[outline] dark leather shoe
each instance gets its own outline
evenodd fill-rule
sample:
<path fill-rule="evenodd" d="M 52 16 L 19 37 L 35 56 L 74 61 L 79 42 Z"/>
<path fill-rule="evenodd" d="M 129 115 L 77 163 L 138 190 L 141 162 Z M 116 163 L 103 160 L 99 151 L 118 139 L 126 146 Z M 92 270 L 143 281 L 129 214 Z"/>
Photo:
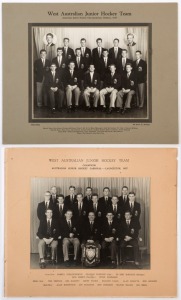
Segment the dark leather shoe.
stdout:
<path fill-rule="evenodd" d="M 54 259 L 51 261 L 52 265 L 56 265 L 57 263 L 55 259 Z"/>
<path fill-rule="evenodd" d="M 47 268 L 46 267 L 46 266 L 45 262 L 41 262 L 41 260 L 39 264 L 41 269 Z"/>
<path fill-rule="evenodd" d="M 70 105 L 67 109 L 68 114 L 69 113 L 72 112 L 72 107 Z"/>
<path fill-rule="evenodd" d="M 108 112 L 107 110 L 107 114 L 111 114 L 112 112 L 112 108 L 109 108 Z"/>
<path fill-rule="evenodd" d="M 116 268 L 116 262 L 114 261 L 112 261 L 111 266 L 112 269 Z"/>
<path fill-rule="evenodd" d="M 55 108 L 52 108 L 51 110 L 52 114 L 55 114 L 56 111 Z"/>
<path fill-rule="evenodd" d="M 74 109 L 75 112 L 78 111 L 78 106 L 76 105 Z"/>
<path fill-rule="evenodd" d="M 86 112 L 89 112 L 90 111 L 90 107 L 88 105 L 86 108 Z"/>

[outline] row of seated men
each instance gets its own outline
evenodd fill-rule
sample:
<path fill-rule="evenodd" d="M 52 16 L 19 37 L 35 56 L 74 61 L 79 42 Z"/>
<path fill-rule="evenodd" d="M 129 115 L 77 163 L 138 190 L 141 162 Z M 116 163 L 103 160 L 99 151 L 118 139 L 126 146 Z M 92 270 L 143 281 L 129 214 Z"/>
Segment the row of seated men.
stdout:
<path fill-rule="evenodd" d="M 82 250 L 82 262 L 83 260 L 83 254 L 88 253 L 84 250 L 87 245 L 94 245 L 97 249 L 96 253 L 99 253 L 101 248 L 101 262 L 106 263 L 106 249 L 110 250 L 111 260 L 111 267 L 116 267 L 116 261 L 117 253 L 120 252 L 121 264 L 123 264 L 125 259 L 124 249 L 128 244 L 133 246 L 135 265 L 139 268 L 139 258 L 138 235 L 140 228 L 139 218 L 141 210 L 139 203 L 135 201 L 135 193 L 131 192 L 121 199 L 124 201 L 120 204 L 117 196 L 108 197 L 109 188 L 105 187 L 106 195 L 98 199 L 98 195 L 94 193 L 89 200 L 84 198 L 84 202 L 82 193 L 77 194 L 75 202 L 70 204 L 71 195 L 65 199 L 69 199 L 68 203 L 65 206 L 63 194 L 58 196 L 58 202 L 50 200 L 51 195 L 49 191 L 45 193 L 45 201 L 38 204 L 38 208 L 37 211 L 40 222 L 39 228 L 37 234 L 40 240 L 39 241 L 38 247 L 40 259 L 40 267 L 43 268 L 46 266 L 45 261 L 45 254 L 46 244 L 51 247 L 52 262 L 55 264 L 57 252 L 58 240 L 61 240 L 64 262 L 66 266 L 69 266 L 69 247 L 71 243 L 74 248 L 74 260 L 75 264 L 79 264 L 80 247 Z M 109 199 L 110 203 L 105 203 L 107 196 Z M 99 254 L 97 260 L 100 263 L 100 254 Z M 123 190 L 128 191 L 127 187 L 123 187 Z M 123 200 L 127 196 L 127 200 Z"/>
<path fill-rule="evenodd" d="M 137 59 L 134 62 L 127 58 L 127 49 L 121 49 L 121 55 L 116 59 L 111 56 L 109 50 L 103 48 L 100 56 L 93 56 L 88 59 L 86 57 L 82 57 L 81 48 L 77 48 L 75 51 L 75 56 L 71 55 L 71 59 L 65 58 L 65 53 L 63 48 L 57 48 L 57 57 L 53 58 L 52 62 L 46 59 L 46 50 L 42 49 L 40 52 L 40 58 L 34 62 L 34 72 L 36 85 L 37 101 L 37 106 L 42 107 L 44 100 L 44 105 L 48 106 L 48 96 L 49 96 L 52 113 L 55 113 L 56 105 L 56 95 L 57 97 L 57 106 L 59 111 L 61 111 L 66 97 L 66 103 L 68 112 L 75 111 L 79 108 L 81 92 L 85 102 L 86 110 L 90 111 L 91 103 L 90 99 L 93 98 L 93 111 L 96 111 L 98 106 L 98 100 L 100 100 L 101 111 L 105 111 L 106 107 L 105 97 L 108 93 L 109 98 L 108 113 L 111 113 L 116 106 L 118 112 L 124 113 L 130 110 L 132 98 L 136 93 L 137 103 L 140 109 L 143 109 L 146 92 L 147 64 L 141 57 L 142 56 L 141 51 L 137 50 L 135 54 Z M 75 99 L 73 107 L 73 94 Z"/>

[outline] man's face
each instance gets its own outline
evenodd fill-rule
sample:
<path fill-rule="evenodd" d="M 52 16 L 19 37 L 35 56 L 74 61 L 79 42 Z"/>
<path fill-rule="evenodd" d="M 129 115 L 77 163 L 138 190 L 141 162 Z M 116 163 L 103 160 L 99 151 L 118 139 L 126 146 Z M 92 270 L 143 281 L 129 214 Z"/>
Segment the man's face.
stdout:
<path fill-rule="evenodd" d="M 51 194 L 56 194 L 56 187 L 52 187 L 51 190 Z M 51 65 L 54 66 L 56 67 L 56 65 Z"/>
<path fill-rule="evenodd" d="M 87 189 L 86 190 L 86 194 L 87 196 L 91 196 L 92 192 L 93 191 L 89 188 Z"/>
<path fill-rule="evenodd" d="M 108 221 L 112 221 L 113 219 L 113 214 L 111 213 L 107 213 L 106 218 L 107 216 Z"/>
<path fill-rule="evenodd" d="M 46 38 L 48 44 L 51 44 L 53 41 L 53 39 L 51 35 L 47 35 Z"/>
<path fill-rule="evenodd" d="M 118 198 L 116 197 L 112 197 L 112 199 L 111 200 L 113 205 L 116 205 L 118 202 Z"/>
<path fill-rule="evenodd" d="M 45 193 L 44 197 L 45 201 L 49 201 L 51 196 L 51 194 L 49 193 Z"/>
<path fill-rule="evenodd" d="M 62 197 L 58 197 L 58 200 L 59 204 L 63 204 L 64 202 L 64 198 Z"/>
<path fill-rule="evenodd" d="M 119 42 L 117 41 L 119 40 L 114 40 L 113 45 L 114 43 L 114 47 L 118 47 Z"/>
<path fill-rule="evenodd" d="M 78 202 L 82 202 L 83 200 L 83 199 L 82 195 L 77 195 L 77 198 Z"/>
<path fill-rule="evenodd" d="M 81 50 L 76 50 L 76 56 L 80 57 L 81 55 Z"/>
<path fill-rule="evenodd" d="M 56 65 L 54 64 L 53 63 L 50 67 L 51 71 L 54 72 L 55 72 L 56 68 Z M 51 192 L 52 194 L 56 194 L 56 187 L 54 192 L 53 193 L 51 189 Z"/>
<path fill-rule="evenodd" d="M 97 196 L 93 196 L 92 199 L 92 200 L 95 205 L 98 201 L 98 197 Z"/>
<path fill-rule="evenodd" d="M 68 39 L 65 39 L 64 42 L 64 46 L 67 47 L 68 47 L 69 43 Z"/>
<path fill-rule="evenodd" d="M 129 194 L 129 196 L 128 196 L 130 201 L 135 201 L 135 195 L 133 194 Z"/>
<path fill-rule="evenodd" d="M 74 188 L 70 188 L 69 190 L 70 194 L 71 195 L 75 193 L 75 189 Z"/>
<path fill-rule="evenodd" d="M 45 59 L 46 57 L 46 52 L 44 51 L 40 53 L 40 57 Z"/>
<path fill-rule="evenodd" d="M 102 43 L 102 41 L 100 40 L 97 41 L 97 46 L 100 47 L 101 47 Z"/>
<path fill-rule="evenodd" d="M 141 58 L 141 54 L 138 52 L 136 52 L 136 58 L 137 60 Z"/>
<path fill-rule="evenodd" d="M 89 220 L 90 221 L 94 221 L 95 217 L 95 214 L 92 212 L 90 212 L 88 216 Z"/>
<path fill-rule="evenodd" d="M 133 68 L 129 65 L 127 65 L 126 68 L 127 73 L 130 73 L 132 69 Z"/>
<path fill-rule="evenodd" d="M 108 51 L 103 51 L 103 57 L 108 57 Z"/>
<path fill-rule="evenodd" d="M 65 215 L 68 220 L 70 220 L 71 219 L 73 214 L 72 213 L 71 211 L 67 211 Z"/>
<path fill-rule="evenodd" d="M 90 69 L 89 67 L 90 72 L 94 72 L 95 68 L 94 65 L 90 65 Z M 87 195 L 87 190 L 86 193 Z"/>
<path fill-rule="evenodd" d="M 124 188 L 122 189 L 122 193 L 125 197 L 128 193 L 128 189 L 127 188 Z"/>
<path fill-rule="evenodd" d="M 130 220 L 131 219 L 131 215 L 130 212 L 126 212 L 125 214 L 125 218 L 126 220 Z"/>
<path fill-rule="evenodd" d="M 111 73 L 115 73 L 116 68 L 114 67 L 116 66 L 111 65 L 110 68 Z"/>
<path fill-rule="evenodd" d="M 47 218 L 47 219 L 51 219 L 53 214 L 52 211 L 53 210 L 47 210 L 45 214 Z"/>
<path fill-rule="evenodd" d="M 127 51 L 122 51 L 122 56 L 123 58 L 127 58 Z"/>
<path fill-rule="evenodd" d="M 74 70 L 75 66 L 75 64 L 73 62 L 69 64 L 69 68 L 70 70 Z"/>
<path fill-rule="evenodd" d="M 109 189 L 104 189 L 103 193 L 105 197 L 109 195 Z"/>
<path fill-rule="evenodd" d="M 57 50 L 57 56 L 62 56 L 63 52 L 62 50 Z"/>
<path fill-rule="evenodd" d="M 85 40 L 81 40 L 81 47 L 86 47 L 86 41 Z"/>
<path fill-rule="evenodd" d="M 132 35 L 128 35 L 127 38 L 128 43 L 132 43 L 133 41 L 133 36 Z"/>

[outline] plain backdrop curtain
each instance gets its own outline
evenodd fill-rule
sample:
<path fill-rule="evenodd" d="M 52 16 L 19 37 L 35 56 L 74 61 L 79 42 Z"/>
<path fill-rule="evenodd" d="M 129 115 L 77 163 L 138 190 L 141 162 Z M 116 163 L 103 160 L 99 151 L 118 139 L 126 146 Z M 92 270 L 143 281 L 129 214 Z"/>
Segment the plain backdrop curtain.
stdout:
<path fill-rule="evenodd" d="M 128 178 L 32 178 L 31 183 L 31 214 L 30 218 L 31 222 L 30 226 L 31 230 L 31 253 L 38 253 L 36 235 L 38 229 L 39 223 L 37 216 L 37 209 L 38 203 L 44 200 L 44 193 L 50 189 L 54 184 L 57 188 L 57 194 L 61 193 L 65 195 L 69 195 L 69 186 L 73 184 L 76 188 L 76 193 L 82 192 L 81 193 L 85 194 L 85 190 L 87 186 L 91 186 L 94 192 L 98 193 L 99 197 L 101 197 L 103 192 L 103 188 L 107 186 L 111 191 L 111 195 L 121 195 L 121 190 L 124 185 L 128 186 L 129 191 L 134 191 L 136 194 L 136 199 L 141 205 L 141 212 L 140 221 L 141 225 L 140 236 L 143 240 L 140 244 L 147 247 L 147 252 L 150 253 L 150 178 Z"/>
<path fill-rule="evenodd" d="M 56 56 L 56 49 L 63 46 L 63 38 L 68 37 L 70 40 L 69 46 L 75 50 L 75 48 L 80 47 L 80 38 L 86 38 L 87 42 L 87 47 L 91 49 L 97 47 L 96 40 L 98 37 L 103 39 L 102 46 L 109 49 L 109 48 L 113 47 L 113 39 L 117 37 L 120 41 L 118 46 L 125 49 L 128 49 L 128 55 L 130 59 L 135 59 L 135 50 L 142 50 L 142 58 L 147 61 L 148 47 L 148 26 L 139 26 L 125 27 L 119 26 L 97 27 L 89 26 L 85 27 L 82 25 L 81 27 L 76 26 L 72 27 L 60 27 L 62 26 L 50 27 L 46 26 L 42 27 L 32 27 L 32 32 L 33 36 L 32 39 L 34 43 L 33 48 L 36 51 L 33 51 L 33 58 L 34 60 L 39 57 L 39 53 L 41 49 L 45 49 L 48 51 L 47 58 L 51 60 L 52 58 Z M 57 39 L 55 46 L 47 48 L 43 40 L 44 36 L 48 33 L 51 33 L 55 35 Z M 129 33 L 133 33 L 135 37 L 134 38 L 136 45 L 132 47 L 127 47 L 127 43 L 126 36 Z"/>

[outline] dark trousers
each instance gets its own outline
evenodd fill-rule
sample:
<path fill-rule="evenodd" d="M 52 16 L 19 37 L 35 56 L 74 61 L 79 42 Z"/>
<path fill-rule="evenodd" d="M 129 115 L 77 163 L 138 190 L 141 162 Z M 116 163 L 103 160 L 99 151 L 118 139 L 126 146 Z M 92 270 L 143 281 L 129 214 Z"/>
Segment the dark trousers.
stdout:
<path fill-rule="evenodd" d="M 49 91 L 49 95 L 50 99 L 51 108 L 55 108 L 55 97 L 57 93 L 58 103 L 58 108 L 62 108 L 64 99 L 64 91 L 60 89 L 59 88 L 57 92 L 55 92 L 50 89 Z"/>
<path fill-rule="evenodd" d="M 134 256 L 135 262 L 138 262 L 139 260 L 139 248 L 137 239 L 133 239 L 127 242 L 123 240 L 122 240 L 120 244 L 121 251 L 120 255 L 121 253 L 121 260 L 124 261 L 125 259 L 125 248 L 128 244 L 129 245 L 133 246 Z"/>
<path fill-rule="evenodd" d="M 111 241 L 113 242 L 109 242 L 103 241 L 102 244 L 102 250 L 103 260 L 106 261 L 106 252 L 107 248 L 108 248 L 111 254 L 111 259 L 112 261 L 116 261 L 117 249 L 117 245 L 115 240 Z"/>

